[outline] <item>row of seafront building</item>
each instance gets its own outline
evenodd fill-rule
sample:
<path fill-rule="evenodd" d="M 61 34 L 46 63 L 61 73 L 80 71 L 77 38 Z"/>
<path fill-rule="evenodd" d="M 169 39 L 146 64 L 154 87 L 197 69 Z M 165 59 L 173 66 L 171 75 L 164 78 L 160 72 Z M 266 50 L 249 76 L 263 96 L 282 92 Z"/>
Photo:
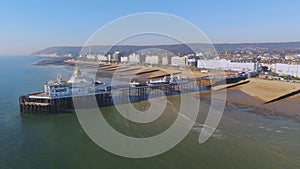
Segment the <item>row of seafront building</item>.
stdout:
<path fill-rule="evenodd" d="M 259 69 L 259 63 L 247 62 L 233 62 L 229 60 L 221 59 L 211 59 L 213 60 L 200 59 L 196 56 L 191 55 L 181 56 L 169 56 L 147 55 L 142 55 L 138 53 L 133 53 L 127 56 L 120 56 L 118 52 L 114 53 L 116 54 L 106 56 L 99 54 L 96 59 L 96 56 L 89 55 L 88 54 L 87 59 L 91 59 L 100 61 L 115 61 L 120 62 L 124 64 L 126 63 L 141 64 L 141 63 L 157 65 L 161 65 L 184 66 L 191 66 L 199 68 L 208 69 L 233 70 L 231 71 L 248 71 L 257 72 Z"/>
<path fill-rule="evenodd" d="M 225 70 L 238 71 L 257 72 L 259 71 L 259 63 L 257 62 L 233 62 L 229 60 L 223 59 L 218 59 L 214 60 L 197 60 L 197 67 L 199 68 L 212 69 Z"/>
<path fill-rule="evenodd" d="M 296 64 L 291 64 L 279 63 L 276 63 L 272 64 L 262 64 L 260 65 L 268 67 L 269 71 L 275 72 L 276 73 L 280 75 L 284 74 L 287 75 L 293 76 L 296 77 L 300 77 L 300 65 Z"/>
<path fill-rule="evenodd" d="M 219 60 L 198 60 L 197 63 L 197 67 L 199 68 L 212 69 L 226 70 L 237 71 L 241 71 L 256 72 L 260 71 L 262 66 L 267 67 L 269 72 L 273 72 L 279 75 L 287 75 L 296 77 L 300 77 L 300 66 L 299 64 L 295 64 L 277 63 L 269 64 L 254 62 L 233 62 L 229 60 L 221 59 Z"/>
<path fill-rule="evenodd" d="M 277 63 L 271 64 L 264 64 L 257 62 L 235 62 L 230 60 L 222 59 L 198 59 L 194 57 L 191 58 L 188 56 L 181 57 L 177 56 L 170 57 L 164 56 L 161 57 L 157 56 L 146 56 L 144 61 L 139 54 L 133 54 L 126 57 L 121 58 L 121 62 L 134 63 L 160 64 L 165 65 L 180 66 L 184 66 L 188 65 L 203 69 L 217 69 L 221 70 L 240 71 L 253 72 L 257 72 L 261 70 L 261 66 L 267 66 L 269 70 L 276 73 L 280 75 L 284 74 L 293 76 L 300 77 L 300 65 L 294 64 Z"/>
<path fill-rule="evenodd" d="M 137 53 L 133 53 L 127 56 L 121 56 L 119 52 L 115 52 L 114 54 L 106 56 L 101 54 L 95 55 L 86 55 L 87 59 L 91 59 L 101 61 L 115 61 L 123 63 L 132 63 L 137 64 L 141 63 L 159 65 L 186 66 L 188 65 L 204 69 L 215 69 L 224 70 L 239 71 L 258 72 L 261 66 L 266 66 L 271 71 L 280 75 L 284 74 L 297 77 L 300 77 L 300 65 L 294 64 L 279 63 L 267 64 L 255 62 L 234 62 L 229 60 L 223 59 L 200 59 L 196 57 L 192 56 L 168 56 L 148 55 L 144 55 Z"/>

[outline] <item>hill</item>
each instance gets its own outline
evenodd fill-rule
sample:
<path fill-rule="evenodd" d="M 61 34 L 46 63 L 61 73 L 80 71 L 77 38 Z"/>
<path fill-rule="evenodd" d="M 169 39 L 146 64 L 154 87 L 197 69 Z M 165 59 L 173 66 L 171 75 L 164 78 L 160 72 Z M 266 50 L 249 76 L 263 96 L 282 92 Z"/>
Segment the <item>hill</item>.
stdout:
<path fill-rule="evenodd" d="M 32 55 L 45 56 L 54 56 L 58 57 L 65 56 L 74 57 L 78 57 L 81 51 L 82 50 L 86 52 L 93 51 L 90 53 L 102 53 L 109 50 L 108 54 L 109 53 L 113 53 L 114 51 L 118 51 L 122 54 L 126 55 L 143 49 L 156 48 L 166 50 L 177 54 L 178 53 L 184 54 L 193 53 L 193 51 L 189 48 L 191 47 L 198 50 L 200 49 L 205 50 L 211 46 L 208 44 L 173 44 L 169 45 L 153 45 L 143 46 L 127 45 L 123 45 L 113 46 L 110 50 L 108 46 L 89 46 L 84 48 L 82 47 L 71 47 L 67 46 L 55 47 L 50 47 L 33 53 Z M 213 44 L 215 48 L 218 52 L 227 51 L 243 50 L 244 49 L 251 48 L 262 49 L 272 51 L 277 51 L 288 50 L 300 52 L 300 42 L 281 42 L 277 43 L 231 43 L 217 44 Z"/>

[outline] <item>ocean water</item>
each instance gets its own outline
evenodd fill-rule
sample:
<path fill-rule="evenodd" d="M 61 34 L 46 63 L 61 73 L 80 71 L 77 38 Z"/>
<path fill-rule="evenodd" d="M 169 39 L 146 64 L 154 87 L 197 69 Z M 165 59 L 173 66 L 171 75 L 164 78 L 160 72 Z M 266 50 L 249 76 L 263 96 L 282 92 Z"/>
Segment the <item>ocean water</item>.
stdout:
<path fill-rule="evenodd" d="M 246 169 L 271 168 L 300 169 L 300 124 L 294 120 L 282 117 L 268 116 L 262 116 L 255 113 L 255 109 L 250 107 L 230 105 L 226 107 L 220 124 L 213 136 L 203 144 L 198 143 L 200 127 L 196 125 L 182 142 L 168 152 L 154 157 L 142 159 L 131 159 L 114 155 L 104 150 L 95 144 L 85 133 L 81 127 L 75 114 L 43 115 L 20 115 L 18 101 L 18 96 L 31 92 L 43 90 L 43 83 L 50 79 L 55 79 L 58 73 L 62 73 L 65 77 L 70 75 L 71 69 L 60 66 L 38 66 L 32 65 L 41 58 L 30 56 L 1 56 L 0 62 L 0 169 L 100 169 L 116 168 L 125 169 L 162 169 L 166 168 L 175 169 Z M 104 109 L 106 119 L 129 134 L 138 130 L 135 126 L 123 127 L 124 121 L 112 106 Z M 154 130 L 158 127 L 154 126 Z"/>

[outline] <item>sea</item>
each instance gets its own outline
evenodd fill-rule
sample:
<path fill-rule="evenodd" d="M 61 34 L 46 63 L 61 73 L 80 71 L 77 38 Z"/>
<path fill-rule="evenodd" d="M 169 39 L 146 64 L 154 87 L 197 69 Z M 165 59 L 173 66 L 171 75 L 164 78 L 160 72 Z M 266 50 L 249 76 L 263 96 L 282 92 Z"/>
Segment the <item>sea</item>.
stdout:
<path fill-rule="evenodd" d="M 43 84 L 50 79 L 56 79 L 57 74 L 61 73 L 65 78 L 72 74 L 72 69 L 64 66 L 37 66 L 36 63 L 44 59 L 39 57 L 31 56 L 0 56 L 0 169 L 124 169 L 246 169 L 261 169 L 265 168 L 280 169 L 300 169 L 300 123 L 294 119 L 284 117 L 259 114 L 254 107 L 227 104 L 220 123 L 212 137 L 203 144 L 198 143 L 200 127 L 195 125 L 190 132 L 180 143 L 170 150 L 157 156 L 145 158 L 129 158 L 116 155 L 105 150 L 93 142 L 83 130 L 75 113 L 67 113 L 52 115 L 24 115 L 19 112 L 18 97 L 28 93 L 43 90 Z M 113 107 L 105 107 L 106 119 L 117 125 L 128 133 L 135 132 L 134 125 L 122 128 L 122 121 Z"/>

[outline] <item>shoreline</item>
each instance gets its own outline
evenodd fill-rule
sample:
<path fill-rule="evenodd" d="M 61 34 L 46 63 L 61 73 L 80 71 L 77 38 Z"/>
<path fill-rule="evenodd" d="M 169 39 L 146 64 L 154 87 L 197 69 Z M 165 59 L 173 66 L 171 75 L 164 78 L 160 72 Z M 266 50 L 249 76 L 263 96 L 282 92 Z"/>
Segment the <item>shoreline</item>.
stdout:
<path fill-rule="evenodd" d="M 250 107 L 254 109 L 254 111 L 248 111 L 250 112 L 258 115 L 267 116 L 271 116 L 282 117 L 295 120 L 300 122 L 300 113 L 296 110 L 300 110 L 300 106 L 297 102 L 293 102 L 289 103 L 290 107 L 291 108 L 286 108 L 284 104 L 285 104 L 291 100 L 283 100 L 268 104 L 269 105 L 263 105 L 263 101 L 257 98 L 251 96 L 238 89 L 229 89 L 226 94 L 227 94 L 225 102 L 225 106 L 230 106 L 230 104 L 232 104 L 239 107 Z M 199 98 L 205 101 L 210 101 L 211 97 L 211 92 L 209 91 L 201 91 Z M 216 100 L 220 100 L 220 98 L 216 98 Z"/>

